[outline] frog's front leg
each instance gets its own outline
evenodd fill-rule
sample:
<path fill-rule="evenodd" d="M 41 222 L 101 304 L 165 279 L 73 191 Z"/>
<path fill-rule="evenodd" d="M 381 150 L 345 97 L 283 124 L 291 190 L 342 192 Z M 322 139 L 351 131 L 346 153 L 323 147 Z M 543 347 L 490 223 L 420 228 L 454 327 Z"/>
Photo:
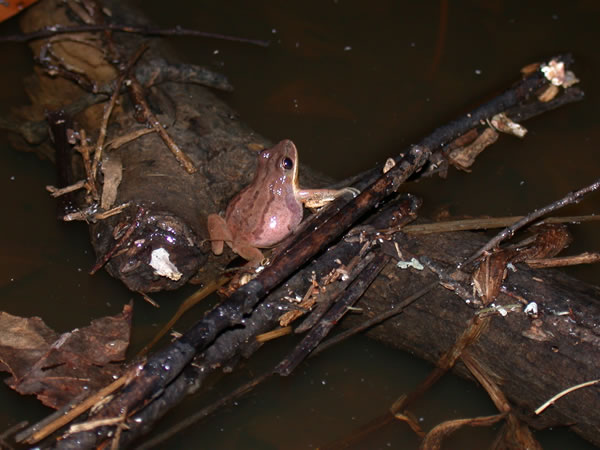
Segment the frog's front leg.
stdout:
<path fill-rule="evenodd" d="M 224 219 L 219 214 L 210 214 L 207 219 L 207 226 L 212 250 L 215 255 L 219 255 L 222 254 L 225 241 L 226 242 L 231 243 L 233 239 L 232 235 Z"/>
<path fill-rule="evenodd" d="M 339 190 L 329 189 L 303 189 L 298 191 L 298 199 L 308 208 L 318 208 L 324 206 L 338 197 L 347 193 L 351 193 L 354 198 L 361 192 L 353 187 L 347 187 Z"/>

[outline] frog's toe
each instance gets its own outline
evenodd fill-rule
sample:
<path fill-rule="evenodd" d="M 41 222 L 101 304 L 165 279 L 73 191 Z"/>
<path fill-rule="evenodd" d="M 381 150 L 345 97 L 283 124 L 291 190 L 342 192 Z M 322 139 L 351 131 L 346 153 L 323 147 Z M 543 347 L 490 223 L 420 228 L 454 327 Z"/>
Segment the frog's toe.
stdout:
<path fill-rule="evenodd" d="M 260 265 L 264 258 L 264 256 L 261 251 L 257 248 L 249 245 L 242 245 L 238 244 L 234 246 L 233 245 L 232 250 L 240 256 L 248 261 L 250 266 L 256 266 Z"/>
<path fill-rule="evenodd" d="M 221 255 L 223 252 L 224 245 L 224 241 L 220 240 L 212 240 L 211 243 L 211 248 L 212 252 L 216 255 Z"/>

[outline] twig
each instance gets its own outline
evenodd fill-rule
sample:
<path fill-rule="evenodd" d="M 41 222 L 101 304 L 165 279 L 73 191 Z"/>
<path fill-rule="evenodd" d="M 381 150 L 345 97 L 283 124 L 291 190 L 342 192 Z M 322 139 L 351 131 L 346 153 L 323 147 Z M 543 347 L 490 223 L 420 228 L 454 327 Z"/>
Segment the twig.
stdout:
<path fill-rule="evenodd" d="M 312 328 L 323 316 L 334 302 L 347 288 L 365 268 L 370 261 L 359 252 L 348 265 L 353 265 L 353 261 L 357 261 L 347 275 L 334 284 L 328 284 L 326 289 L 318 294 L 317 304 L 310 313 L 294 331 L 297 334 L 305 332 Z M 340 270 L 338 268 L 333 270 Z"/>
<path fill-rule="evenodd" d="M 157 446 L 174 435 L 211 414 L 221 407 L 231 403 L 233 401 L 238 399 L 268 379 L 276 371 L 270 371 L 245 384 L 238 388 L 230 394 L 220 399 L 220 400 L 190 416 L 170 429 L 145 442 L 138 447 L 138 450 L 153 448 Z M 394 311 L 395 315 L 401 312 L 400 309 L 406 307 L 420 296 L 423 295 L 439 283 L 435 282 L 404 300 Z M 324 350 L 323 344 L 314 350 L 308 357 L 312 357 Z M 274 330 L 278 334 L 289 334 L 289 326 L 284 329 Z M 337 338 L 330 339 L 325 344 L 326 348 L 338 342 Z"/>
<path fill-rule="evenodd" d="M 391 258 L 381 252 L 377 252 L 372 258 L 372 261 L 350 286 L 344 295 L 327 313 L 323 318 L 304 338 L 288 356 L 277 365 L 274 372 L 284 376 L 289 375 L 308 355 L 331 330 L 347 312 L 349 308 L 358 300 Z"/>
<path fill-rule="evenodd" d="M 82 402 L 76 405 L 73 409 L 57 418 L 53 421 L 47 424 L 41 429 L 30 436 L 24 436 L 20 439 L 26 439 L 25 443 L 33 444 L 38 442 L 51 434 L 55 431 L 67 424 L 80 415 L 98 403 L 108 395 L 112 394 L 116 390 L 127 383 L 131 378 L 130 374 L 126 373 L 109 385 L 99 391 Z"/>
<path fill-rule="evenodd" d="M 517 230 L 530 223 L 542 216 L 563 207 L 577 202 L 585 195 L 596 190 L 600 187 L 600 178 L 591 184 L 577 191 L 571 192 L 564 197 L 541 208 L 536 210 L 519 220 L 509 227 L 506 228 L 487 243 L 461 264 L 459 264 L 459 268 L 464 267 L 470 264 L 486 252 L 496 247 L 499 243 L 508 238 L 512 237 Z"/>
<path fill-rule="evenodd" d="M 91 194 L 93 199 L 96 200 L 99 198 L 98 192 L 96 186 L 96 181 L 95 176 L 92 176 L 92 165 L 90 157 L 91 153 L 90 148 L 87 141 L 87 136 L 85 130 L 81 129 L 79 132 L 79 144 L 74 147 L 82 156 L 84 166 L 86 174 L 86 190 L 88 194 Z"/>
<path fill-rule="evenodd" d="M 535 410 L 535 414 L 538 415 L 559 399 L 564 396 L 576 390 L 596 384 L 600 383 L 600 379 L 585 382 L 571 387 L 557 394 L 547 401 L 542 405 Z"/>
<path fill-rule="evenodd" d="M 506 227 L 525 217 L 523 216 L 511 216 L 507 217 L 483 218 L 445 221 L 422 224 L 406 225 L 401 231 L 411 234 L 425 234 L 449 232 L 486 229 Z M 600 215 L 583 215 L 581 216 L 572 216 L 550 217 L 544 219 L 539 223 L 549 224 L 576 223 L 600 220 Z"/>
<path fill-rule="evenodd" d="M 108 142 L 105 147 L 106 149 L 115 150 L 122 146 L 143 136 L 147 134 L 156 132 L 155 128 L 147 128 L 146 127 L 130 132 L 128 134 L 117 137 Z"/>
<path fill-rule="evenodd" d="M 406 409 L 417 400 L 446 373 L 452 368 L 465 349 L 475 342 L 489 323 L 490 318 L 482 319 L 473 316 L 466 328 L 456 341 L 454 345 L 439 358 L 434 369 L 430 373 L 420 384 L 407 395 L 403 394 L 397 399 L 393 403 L 387 412 L 377 417 L 348 436 L 320 447 L 323 449 L 336 449 L 352 447 L 356 447 L 358 442 L 368 436 L 395 420 L 395 414 Z"/>
<path fill-rule="evenodd" d="M 130 202 L 128 202 L 102 212 L 95 212 L 96 208 L 94 204 L 90 207 L 67 214 L 59 218 L 60 219 L 66 222 L 78 220 L 89 222 L 95 222 L 99 220 L 103 220 L 109 217 L 119 214 L 126 208 L 130 206 Z"/>
<path fill-rule="evenodd" d="M 245 43 L 265 47 L 269 46 L 269 41 L 244 38 L 183 28 L 180 27 L 167 29 L 115 24 L 106 24 L 104 25 L 93 25 L 63 26 L 57 25 L 45 27 L 40 30 L 28 33 L 0 37 L 0 42 L 27 42 L 46 38 L 60 34 L 88 32 L 110 31 L 141 34 L 153 36 L 186 36 L 199 37 L 231 41 Z"/>
<path fill-rule="evenodd" d="M 429 284 L 413 294 L 407 297 L 398 304 L 393 306 L 393 308 L 372 318 L 367 320 L 355 327 L 340 333 L 319 345 L 311 354 L 312 357 L 354 335 L 364 331 L 389 319 L 403 312 L 405 308 L 429 292 L 440 283 L 436 281 Z"/>
<path fill-rule="evenodd" d="M 281 337 L 287 335 L 292 334 L 293 330 L 291 326 L 284 326 L 286 327 L 277 328 L 273 330 L 256 336 L 256 341 L 260 343 L 264 343 Z"/>
<path fill-rule="evenodd" d="M 588 264 L 600 262 L 600 252 L 585 252 L 579 255 L 560 257 L 537 259 L 529 259 L 525 261 L 526 264 L 533 268 L 563 267 L 567 266 L 583 264 Z"/>
<path fill-rule="evenodd" d="M 87 183 L 87 180 L 81 180 L 77 182 L 66 187 L 60 188 L 55 187 L 50 185 L 46 186 L 46 190 L 50 193 L 52 197 L 56 198 L 61 196 L 75 191 L 86 187 Z"/>
<path fill-rule="evenodd" d="M 123 236 L 116 242 L 114 246 L 97 261 L 90 271 L 90 275 L 94 274 L 102 267 L 106 264 L 115 253 L 119 249 L 129 241 L 129 239 L 135 230 L 138 228 L 143 215 L 145 213 L 145 209 L 140 206 L 132 223 L 130 223 L 129 227 L 125 232 Z"/>
<path fill-rule="evenodd" d="M 241 386 L 229 394 L 221 398 L 217 401 L 205 408 L 180 421 L 174 426 L 165 432 L 160 434 L 152 439 L 146 441 L 137 447 L 137 450 L 144 450 L 153 448 L 173 436 L 179 432 L 211 414 L 221 407 L 232 402 L 247 393 L 266 380 L 273 374 L 270 370 L 268 372 L 255 378 L 249 382 Z"/>
<path fill-rule="evenodd" d="M 94 152 L 94 159 L 91 174 L 94 181 L 96 178 L 98 165 L 102 157 L 103 150 L 106 137 L 107 128 L 109 120 L 117 100 L 120 94 L 121 88 L 125 79 L 135 64 L 146 50 L 148 49 L 148 43 L 143 43 L 130 59 L 117 80 L 114 90 L 109 102 L 105 106 L 99 133 Z"/>
<path fill-rule="evenodd" d="M 0 434 L 0 448 L 12 449 L 12 446 L 9 446 L 7 442 L 7 438 L 12 435 L 27 427 L 28 423 L 27 421 L 21 421 L 12 426 L 5 430 Z"/>
<path fill-rule="evenodd" d="M 515 85 L 492 100 L 484 104 L 435 130 L 416 145 L 432 151 L 443 147 L 474 128 L 478 128 L 483 121 L 484 123 L 495 115 L 528 102 L 542 86 L 548 85 L 548 81 L 543 73 L 538 70 L 520 81 Z M 385 165 L 381 164 L 374 168 L 342 182 L 344 186 L 350 185 L 361 190 L 378 178 Z M 557 56 L 553 59 L 563 62 L 566 66 L 572 62 L 571 54 Z M 393 158 L 396 163 L 400 161 L 404 153 Z"/>
<path fill-rule="evenodd" d="M 129 87 L 133 102 L 141 108 L 140 112 L 144 120 L 158 133 L 177 160 L 185 169 L 190 174 L 196 172 L 197 170 L 191 160 L 177 145 L 171 138 L 154 114 L 151 111 L 149 106 L 144 97 L 142 87 L 136 77 L 132 74 L 130 78 L 130 82 Z"/>
<path fill-rule="evenodd" d="M 137 356 L 141 356 L 146 354 L 171 328 L 185 312 L 202 300 L 214 292 L 227 282 L 229 278 L 224 276 L 216 280 L 212 281 L 202 288 L 198 290 L 190 296 L 185 299 L 172 317 L 145 347 L 139 352 Z"/>

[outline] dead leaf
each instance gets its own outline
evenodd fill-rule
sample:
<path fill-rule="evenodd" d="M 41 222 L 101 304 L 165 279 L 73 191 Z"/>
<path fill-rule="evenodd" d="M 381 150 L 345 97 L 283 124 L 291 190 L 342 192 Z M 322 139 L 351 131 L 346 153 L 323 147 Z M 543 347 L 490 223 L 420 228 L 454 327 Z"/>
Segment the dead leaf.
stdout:
<path fill-rule="evenodd" d="M 122 365 L 113 363 L 124 360 L 126 350 L 129 344 L 132 313 L 132 303 L 124 307 L 123 312 L 117 315 L 94 320 L 89 326 L 59 335 L 44 324 L 40 317 L 23 318 L 0 312 L 0 370 L 9 372 L 13 375 L 4 381 L 11 387 L 22 394 L 34 394 L 46 405 L 57 409 L 63 406 L 83 392 L 92 392 L 110 383 L 122 373 Z"/>
<path fill-rule="evenodd" d="M 462 147 L 452 150 L 448 156 L 449 163 L 461 170 L 469 172 L 469 167 L 474 163 L 477 156 L 486 148 L 494 143 L 498 139 L 499 135 L 493 128 L 486 128 L 472 143 L 464 147 Z"/>
<path fill-rule="evenodd" d="M 513 259 L 516 251 L 508 249 L 503 250 L 499 250 L 487 255 L 473 274 L 473 284 L 478 295 L 482 300 L 485 306 L 494 301 L 500 292 L 502 283 L 506 277 L 506 269 L 507 263 Z"/>
<path fill-rule="evenodd" d="M 101 207 L 105 210 L 110 209 L 114 204 L 117 197 L 118 188 L 122 179 L 122 175 L 123 167 L 120 158 L 116 155 L 112 155 L 109 157 L 105 157 L 102 164 L 102 170 L 104 177 L 102 190 Z"/>
<path fill-rule="evenodd" d="M 24 10 L 24 9 L 32 4 L 37 2 L 37 0 L 6 0 L 1 2 L 0 3 L 0 22 L 2 22 Z"/>

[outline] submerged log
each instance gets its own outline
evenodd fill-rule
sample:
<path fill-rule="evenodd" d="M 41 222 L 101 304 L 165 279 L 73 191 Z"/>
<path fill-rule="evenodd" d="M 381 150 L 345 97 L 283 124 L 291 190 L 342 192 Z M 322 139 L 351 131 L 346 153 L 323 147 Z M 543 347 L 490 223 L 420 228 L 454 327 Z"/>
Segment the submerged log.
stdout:
<path fill-rule="evenodd" d="M 115 158 L 128 173 L 119 186 L 115 204 L 132 202 L 122 214 L 91 224 L 92 241 L 100 258 L 109 253 L 124 235 L 123 228 L 128 227 L 133 232 L 126 238 L 141 245 L 118 247 L 108 263 L 107 269 L 133 290 L 146 291 L 177 287 L 188 281 L 201 267 L 207 275 L 216 274 L 216 264 L 201 241 L 206 238 L 205 215 L 222 209 L 229 197 L 249 181 L 255 166 L 255 149 L 270 144 L 239 121 L 233 111 L 207 89 L 197 85 L 165 80 L 164 73 L 172 73 L 157 62 L 158 46 L 153 45 L 136 66 L 135 75 L 146 88 L 150 108 L 189 157 L 196 172 L 185 171 L 155 132 L 108 151 L 108 158 Z M 600 424 L 597 389 L 580 390 L 563 399 L 539 418 L 530 412 L 561 389 L 595 378 L 600 357 L 600 342 L 598 324 L 600 320 L 599 289 L 579 282 L 557 271 L 536 271 L 520 265 L 506 280 L 508 294 L 503 294 L 495 301 L 503 306 L 520 303 L 520 312 L 510 312 L 505 318 L 496 312 L 489 328 L 469 350 L 470 354 L 497 376 L 503 389 L 525 422 L 538 427 L 567 424 L 592 442 L 599 444 Z M 442 353 L 449 349 L 478 309 L 440 286 L 405 310 L 402 314 L 371 330 L 370 335 L 432 361 L 437 361 Z M 213 343 L 207 341 L 197 370 L 189 366 L 167 386 L 165 392 L 176 391 L 179 398 L 199 387 L 190 383 L 190 374 L 235 356 L 255 344 L 243 344 L 258 333 L 274 326 L 277 320 L 269 303 L 263 303 L 245 320 L 246 328 L 227 329 L 227 321 Z M 32 117 L 43 119 L 41 105 L 52 103 L 61 108 L 70 108 L 64 99 L 85 98 L 88 105 L 107 101 L 111 94 L 102 87 L 118 76 L 117 70 L 98 56 L 104 62 L 86 70 L 87 78 L 97 85 L 96 93 L 86 92 L 72 82 L 59 78 L 50 79 L 38 70 L 36 81 L 30 83 L 30 93 L 35 93 Z M 433 236 L 411 236 L 398 233 L 394 238 L 404 256 L 427 257 L 444 267 L 454 267 L 483 244 L 484 239 L 476 233 L 452 233 Z M 430 271 L 402 270 L 390 263 L 359 303 L 367 317 L 394 307 L 394 302 L 439 278 Z M 27 31 L 58 23 L 70 23 L 60 1 L 45 0 L 33 9 L 25 22 Z M 134 118 L 135 106 L 123 95 L 108 128 L 108 141 L 141 128 Z M 154 249 L 165 246 L 182 275 L 177 280 L 158 275 L 148 262 Z M 103 114 L 101 105 L 81 108 L 82 100 L 70 106 L 81 129 L 97 130 Z M 139 39 L 128 36 L 115 40 L 128 59 L 139 44 Z M 522 313 L 522 302 L 536 302 L 539 308 L 538 318 Z M 113 14 L 131 22 L 133 16 L 124 14 L 117 2 L 112 2 Z M 396 247 L 387 242 L 384 247 L 392 258 L 398 257 Z M 364 319 L 361 315 L 345 320 L 348 325 Z M 468 377 L 468 372 L 460 363 L 456 370 Z M 372 178 L 381 176 L 378 168 L 369 174 Z M 152 422 L 145 419 L 140 421 L 147 430 Z M 185 349 L 189 358 L 194 350 L 189 344 Z M 36 43 L 34 51 L 39 52 L 42 45 Z M 155 417 L 166 414 L 164 407 Z"/>
<path fill-rule="evenodd" d="M 594 444 L 600 445 L 600 411 L 596 406 L 600 400 L 600 394 L 597 388 L 579 390 L 559 400 L 552 408 L 537 416 L 532 412 L 554 395 L 574 385 L 596 379 L 600 355 L 600 288 L 580 281 L 557 270 L 534 270 L 523 264 L 516 264 L 516 272 L 510 273 L 504 283 L 505 291 L 493 302 L 509 313 L 505 317 L 496 309 L 489 327 L 467 351 L 487 368 L 524 422 L 537 429 L 567 425 Z M 481 311 L 462 300 L 451 290 L 439 286 L 405 309 L 403 313 L 368 331 L 369 336 L 435 363 L 443 353 L 450 349 L 470 319 Z M 418 258 L 429 257 L 447 269 L 454 267 L 487 241 L 484 235 L 471 232 L 453 232 L 436 235 L 401 235 L 396 240 L 402 253 Z M 357 305 L 370 317 L 392 309 L 405 297 L 438 278 L 427 270 L 400 270 L 391 263 L 381 277 L 377 279 Z M 532 302 L 537 303 L 538 313 L 531 316 L 523 312 L 525 305 Z M 353 315 L 348 317 L 345 326 L 353 326 L 365 321 L 364 317 Z M 455 369 L 461 376 L 472 377 L 464 365 L 460 362 Z M 389 247 L 389 253 L 395 253 L 395 248 Z M 511 305 L 518 305 L 517 309 L 511 311 Z"/>
<path fill-rule="evenodd" d="M 129 77 L 139 80 L 137 98 L 142 92 L 153 118 L 139 117 L 140 104 L 123 89 L 109 119 L 101 162 L 122 168 L 124 175 L 118 186 L 113 206 L 127 205 L 120 214 L 99 221 L 88 215 L 81 218 L 90 221 L 91 240 L 99 260 L 114 249 L 126 228 L 136 226 L 127 243 L 113 253 L 106 266 L 107 270 L 134 291 L 148 292 L 181 287 L 202 269 L 205 274 L 215 273 L 220 263 L 209 255 L 209 245 L 206 245 L 206 215 L 223 210 L 232 193 L 240 190 L 253 176 L 257 151 L 271 143 L 242 123 L 235 112 L 202 85 L 223 89 L 232 89 L 223 77 L 202 68 L 181 64 L 169 64 L 162 57 L 160 40 L 153 39 L 149 48 L 135 64 Z M 70 80 L 46 74 L 44 68 L 36 66 L 36 74 L 27 80 L 31 106 L 21 108 L 19 115 L 28 120 L 27 132 L 13 138 L 13 145 L 51 157 L 54 153 L 44 123 L 45 110 L 50 105 L 71 115 L 76 123 L 74 132 L 85 129 L 94 146 L 98 142 L 106 102 L 118 87 L 112 82 L 119 77 L 117 67 L 127 79 L 124 67 L 145 39 L 134 35 L 113 35 L 120 66 L 107 62 L 102 42 L 90 33 L 77 34 L 79 40 L 71 40 L 62 35 L 51 45 L 59 62 L 52 62 L 71 74 L 85 73 L 85 79 Z M 29 32 L 56 24 L 77 25 L 60 1 L 47 0 L 31 8 L 22 21 L 24 31 Z M 148 127 L 158 120 L 178 147 L 190 160 L 196 172 L 185 171 L 157 132 L 146 133 Z M 159 248 L 166 249 L 177 273 L 168 276 L 160 275 L 150 264 L 152 252 Z M 140 23 L 142 15 L 124 15 L 118 2 L 108 5 L 115 15 L 133 23 Z M 49 41 L 36 39 L 31 45 L 35 55 L 42 55 Z M 302 171 L 302 182 L 314 185 L 319 183 L 308 171 Z M 79 158 L 67 163 L 75 165 L 79 178 L 85 177 Z M 145 210 L 137 219 L 139 206 Z M 89 206 L 82 202 L 79 208 Z"/>

